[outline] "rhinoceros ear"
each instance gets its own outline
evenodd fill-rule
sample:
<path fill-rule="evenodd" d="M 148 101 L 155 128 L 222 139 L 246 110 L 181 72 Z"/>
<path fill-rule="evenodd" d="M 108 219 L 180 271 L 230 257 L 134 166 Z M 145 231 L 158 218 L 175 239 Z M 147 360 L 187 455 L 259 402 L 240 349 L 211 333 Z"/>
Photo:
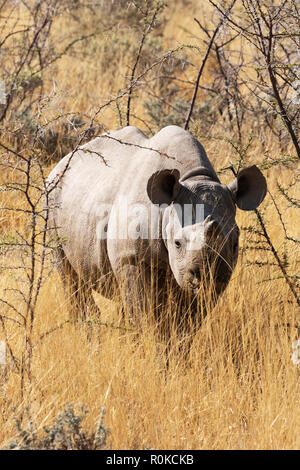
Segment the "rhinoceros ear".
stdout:
<path fill-rule="evenodd" d="M 267 190 L 267 186 L 265 178 L 257 166 L 253 165 L 242 170 L 240 172 L 237 176 L 228 186 L 238 207 L 243 210 L 252 210 L 258 207 L 265 197 Z"/>
<path fill-rule="evenodd" d="M 173 200 L 178 191 L 179 187 L 179 182 L 180 174 L 178 170 L 174 169 L 170 170 L 166 169 L 165 170 L 157 171 L 149 178 L 147 186 L 147 193 L 149 197 L 153 204 L 170 204 Z"/>

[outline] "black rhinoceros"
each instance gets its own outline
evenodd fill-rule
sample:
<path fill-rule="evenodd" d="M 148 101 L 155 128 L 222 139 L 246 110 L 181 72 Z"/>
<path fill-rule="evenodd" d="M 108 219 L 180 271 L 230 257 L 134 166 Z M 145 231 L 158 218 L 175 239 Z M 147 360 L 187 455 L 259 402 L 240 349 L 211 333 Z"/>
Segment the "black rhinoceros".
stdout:
<path fill-rule="evenodd" d="M 178 319 L 182 319 L 187 311 L 192 310 L 194 318 L 198 316 L 200 292 L 209 293 L 214 303 L 227 285 L 237 261 L 239 230 L 235 222 L 236 206 L 243 210 L 254 210 L 263 200 L 266 194 L 266 180 L 256 165 L 243 169 L 228 186 L 221 183 L 202 146 L 190 133 L 177 126 L 167 126 L 150 139 L 136 127 L 130 126 L 100 136 L 63 158 L 49 175 L 50 223 L 56 228 L 60 241 L 57 251 L 61 272 L 65 285 L 69 286 L 72 307 L 81 318 L 95 305 L 92 294 L 92 288 L 108 298 L 118 290 L 125 309 L 138 321 L 154 300 L 156 310 L 161 311 L 170 295 L 184 294 Z"/>

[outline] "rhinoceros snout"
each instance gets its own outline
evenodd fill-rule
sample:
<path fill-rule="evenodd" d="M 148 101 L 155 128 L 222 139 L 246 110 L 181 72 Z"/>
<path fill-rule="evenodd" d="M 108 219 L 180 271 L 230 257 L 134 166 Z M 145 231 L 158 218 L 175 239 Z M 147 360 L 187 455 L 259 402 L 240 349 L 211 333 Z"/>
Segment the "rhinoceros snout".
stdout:
<path fill-rule="evenodd" d="M 201 272 L 200 267 L 193 267 L 188 270 L 188 284 L 192 289 L 196 289 L 199 288 L 201 281 Z"/>
<path fill-rule="evenodd" d="M 193 267 L 195 268 L 190 268 L 189 271 L 190 277 L 197 280 L 197 279 L 200 280 L 201 276 L 201 272 L 199 267 Z"/>
<path fill-rule="evenodd" d="M 211 273 L 211 268 L 210 259 L 207 255 L 196 264 L 194 264 L 188 268 L 186 275 L 186 287 L 193 290 L 198 289 L 203 282 L 207 281 Z"/>

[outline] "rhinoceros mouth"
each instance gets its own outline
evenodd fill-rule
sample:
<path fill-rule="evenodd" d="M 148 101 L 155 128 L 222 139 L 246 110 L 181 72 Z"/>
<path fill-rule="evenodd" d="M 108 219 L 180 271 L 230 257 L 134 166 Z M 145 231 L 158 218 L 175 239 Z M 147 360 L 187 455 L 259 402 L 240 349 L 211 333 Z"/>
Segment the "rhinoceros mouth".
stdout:
<path fill-rule="evenodd" d="M 228 267 L 224 268 L 223 264 L 221 268 L 220 266 L 215 266 L 214 269 L 210 266 L 202 270 L 199 277 L 187 279 L 185 283 L 184 289 L 194 295 L 198 295 L 202 292 L 206 293 L 213 292 L 217 293 L 223 291 L 229 282 L 232 272 Z"/>

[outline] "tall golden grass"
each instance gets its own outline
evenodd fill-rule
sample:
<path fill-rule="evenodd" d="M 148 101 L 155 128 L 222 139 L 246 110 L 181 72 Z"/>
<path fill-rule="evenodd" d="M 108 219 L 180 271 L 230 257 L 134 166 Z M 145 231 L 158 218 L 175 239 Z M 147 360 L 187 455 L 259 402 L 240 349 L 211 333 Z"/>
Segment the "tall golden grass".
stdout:
<path fill-rule="evenodd" d="M 257 253 L 250 251 L 242 253 L 229 286 L 214 309 L 209 312 L 193 341 L 189 361 L 185 361 L 177 354 L 171 355 L 168 371 L 165 367 L 164 354 L 159 355 L 154 325 L 150 325 L 136 338 L 135 332 L 118 328 L 120 306 L 94 294 L 102 314 L 102 326 L 65 323 L 61 328 L 56 328 L 69 318 L 61 282 L 57 273 L 52 273 L 43 286 L 39 297 L 33 333 L 32 381 L 26 385 L 23 396 L 20 395 L 21 377 L 9 359 L 6 366 L 0 366 L 0 443 L 3 448 L 16 436 L 15 418 L 28 406 L 39 433 L 71 402 L 77 410 L 82 405 L 90 411 L 82 424 L 88 429 L 94 429 L 102 406 L 106 406 L 105 425 L 111 430 L 106 444 L 113 449 L 264 449 L 299 449 L 299 371 L 291 360 L 292 342 L 297 336 L 297 330 L 292 326 L 296 323 L 297 309 L 284 278 L 268 281 L 272 271 L 269 265 L 261 267 L 248 263 L 257 259 Z M 98 104 L 101 97 L 105 98 L 123 84 L 129 58 L 124 56 L 119 64 L 117 75 L 111 75 L 110 70 L 99 70 L 93 62 L 65 57 L 58 63 L 56 79 L 62 89 L 69 90 L 69 95 L 62 96 L 60 104 L 64 109 L 85 112 L 88 106 Z M 180 9 L 171 7 L 163 39 L 167 45 L 175 41 L 190 41 L 189 35 L 183 27 L 200 34 L 192 19 L 193 12 L 186 11 L 184 17 Z M 220 141 L 201 138 L 216 169 L 230 163 L 232 156 L 229 144 L 220 145 Z M 275 246 L 280 250 L 284 241 L 275 208 L 267 196 L 265 217 L 269 233 Z M 258 163 L 263 152 L 276 155 L 281 151 L 267 132 L 264 147 L 255 139 L 249 151 L 248 161 Z M 25 232 L 27 228 L 20 213 L 6 213 L 0 217 L 1 232 L 11 232 L 15 229 Z M 20 357 L 24 342 L 23 331 L 10 321 L 6 328 L 9 341 L 16 355 Z M 265 172 L 269 190 L 275 193 L 277 180 L 286 185 L 291 177 L 291 170 L 279 168 Z M 291 236 L 299 237 L 299 215 L 291 207 L 284 215 Z M 19 286 L 20 281 L 2 270 L 0 280 L 0 295 L 4 296 L 5 287 Z M 239 227 L 255 223 L 255 215 L 239 212 L 237 216 Z M 115 111 L 108 110 L 104 113 L 106 126 L 112 128 L 119 127 Z M 300 253 L 290 246 L 288 254 L 295 264 L 295 273 Z M 240 248 L 245 247 L 250 235 L 242 230 Z M 273 261 L 270 253 L 262 252 L 258 259 Z M 9 206 L 9 194 L 4 192 L 1 204 Z M 1 181 L 6 182 L 12 172 L 1 172 Z M 134 101 L 135 112 L 141 111 L 141 103 Z M 7 313 L 8 308 L 2 305 L 1 314 Z M 278 206 L 283 208 L 282 201 L 278 199 Z M 294 187 L 294 195 L 300 197 Z M 214 131 L 218 134 L 217 123 Z"/>

